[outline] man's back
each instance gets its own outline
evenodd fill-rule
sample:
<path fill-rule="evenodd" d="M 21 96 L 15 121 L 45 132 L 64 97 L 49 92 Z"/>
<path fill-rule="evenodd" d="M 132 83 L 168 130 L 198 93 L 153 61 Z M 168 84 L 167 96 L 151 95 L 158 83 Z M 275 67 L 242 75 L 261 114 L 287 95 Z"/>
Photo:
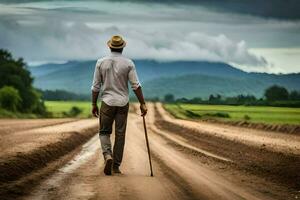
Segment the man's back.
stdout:
<path fill-rule="evenodd" d="M 100 86 L 102 91 L 101 96 L 102 100 L 107 104 L 111 106 L 123 106 L 127 104 L 129 100 L 128 82 L 129 80 L 133 89 L 137 89 L 140 85 L 136 72 L 134 64 L 130 59 L 126 58 L 120 53 L 112 52 L 109 56 L 99 59 L 96 64 L 94 79 L 92 87 L 92 91 L 100 91 Z"/>

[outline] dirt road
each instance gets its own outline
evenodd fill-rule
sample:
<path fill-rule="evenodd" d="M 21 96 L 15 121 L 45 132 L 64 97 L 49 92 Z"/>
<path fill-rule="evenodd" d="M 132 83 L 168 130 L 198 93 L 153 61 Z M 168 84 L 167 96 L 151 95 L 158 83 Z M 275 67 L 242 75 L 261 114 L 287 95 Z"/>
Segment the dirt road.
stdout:
<path fill-rule="evenodd" d="M 147 156 L 141 117 L 134 113 L 129 114 L 124 160 L 121 169 L 124 174 L 113 176 L 104 176 L 103 171 L 104 165 L 99 147 L 100 147 L 98 136 L 94 136 L 89 142 L 84 145 L 79 153 L 70 161 L 56 172 L 46 179 L 27 196 L 21 199 L 29 200 L 38 199 L 132 199 L 232 199 L 291 199 L 298 198 L 296 189 L 289 189 L 286 185 L 267 180 L 261 177 L 260 174 L 248 173 L 247 168 L 238 168 L 239 164 L 234 153 L 240 151 L 232 146 L 228 154 L 222 152 L 222 146 L 216 147 L 219 151 L 212 151 L 209 145 L 203 146 L 203 141 L 198 141 L 192 138 L 195 133 L 191 133 L 184 129 L 188 137 L 179 134 L 181 130 L 164 130 L 163 121 L 155 110 L 153 105 L 149 105 L 150 111 L 147 117 L 147 122 L 149 129 L 149 134 L 150 144 L 153 155 L 153 159 L 154 177 L 149 177 L 149 166 Z M 248 151 L 252 154 L 252 149 L 247 149 L 243 146 L 242 151 Z M 260 163 L 253 158 L 250 158 L 249 162 Z M 227 143 L 224 143 L 224 151 L 229 148 Z M 244 166 L 244 162 L 240 165 Z"/>
<path fill-rule="evenodd" d="M 0 119 L 1 128 L 0 129 L 0 199 L 14 199 L 22 194 L 27 193 L 29 189 L 36 185 L 40 179 L 49 174 L 53 171 L 69 158 L 71 157 L 73 152 L 77 150 L 79 146 L 88 141 L 97 132 L 99 123 L 97 119 L 47 119 L 21 120 L 23 119 L 5 120 Z"/>

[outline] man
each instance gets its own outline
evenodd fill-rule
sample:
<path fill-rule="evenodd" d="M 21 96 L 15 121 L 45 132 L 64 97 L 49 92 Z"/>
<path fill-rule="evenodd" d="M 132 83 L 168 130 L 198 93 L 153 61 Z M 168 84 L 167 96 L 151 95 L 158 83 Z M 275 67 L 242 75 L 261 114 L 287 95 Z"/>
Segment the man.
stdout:
<path fill-rule="evenodd" d="M 126 45 L 126 43 L 121 36 L 115 35 L 107 43 L 107 44 L 111 51 L 110 55 L 98 60 L 96 64 L 92 86 L 92 106 L 93 104 L 92 112 L 95 117 L 99 117 L 100 121 L 100 125 L 99 134 L 103 156 L 105 161 L 104 173 L 107 175 L 111 175 L 112 173 L 121 173 L 119 167 L 122 161 L 125 140 L 125 136 L 129 103 L 128 80 L 130 83 L 132 88 L 140 103 L 140 107 L 142 116 L 146 115 L 147 111 L 140 83 L 137 76 L 135 66 L 132 60 L 125 58 L 122 54 L 123 49 Z M 111 146 L 110 135 L 112 132 L 112 126 L 114 121 L 115 123 L 115 140 L 113 152 Z M 99 110 L 97 106 L 97 100 L 101 88 L 101 97 L 102 101 L 100 111 L 100 117 L 99 114 Z"/>

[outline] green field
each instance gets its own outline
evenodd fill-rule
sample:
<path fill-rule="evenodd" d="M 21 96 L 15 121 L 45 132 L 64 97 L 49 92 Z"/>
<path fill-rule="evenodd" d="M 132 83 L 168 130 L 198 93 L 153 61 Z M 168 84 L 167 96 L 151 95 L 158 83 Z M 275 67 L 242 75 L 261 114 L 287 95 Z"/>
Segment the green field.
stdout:
<path fill-rule="evenodd" d="M 53 113 L 53 117 L 65 117 L 63 113 L 64 112 L 68 112 L 74 105 L 83 111 L 76 117 L 83 118 L 91 117 L 91 111 L 92 105 L 91 107 L 91 102 L 87 101 L 46 101 L 45 104 L 47 108 L 48 111 Z"/>
<path fill-rule="evenodd" d="M 240 106 L 218 105 L 211 105 L 189 104 L 183 104 L 165 104 L 164 107 L 174 116 L 178 118 L 185 119 L 204 119 L 211 118 L 219 120 L 228 121 L 246 121 L 257 123 L 259 122 L 269 124 L 293 124 L 300 125 L 300 108 L 273 107 L 261 106 Z"/>

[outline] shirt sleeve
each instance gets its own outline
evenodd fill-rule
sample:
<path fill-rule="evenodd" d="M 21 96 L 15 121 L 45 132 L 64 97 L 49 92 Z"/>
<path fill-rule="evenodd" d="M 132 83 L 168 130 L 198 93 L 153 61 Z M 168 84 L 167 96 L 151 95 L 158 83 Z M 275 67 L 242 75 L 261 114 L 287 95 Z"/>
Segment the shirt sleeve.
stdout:
<path fill-rule="evenodd" d="M 97 62 L 95 68 L 93 80 L 91 88 L 91 90 L 95 92 L 99 92 L 100 91 L 101 83 L 100 68 L 100 63 L 102 62 L 98 61 Z"/>
<path fill-rule="evenodd" d="M 135 66 L 133 62 L 132 61 L 129 67 L 130 67 L 130 68 L 128 76 L 130 84 L 131 84 L 131 88 L 134 90 L 138 89 L 141 85 L 139 81 Z"/>

